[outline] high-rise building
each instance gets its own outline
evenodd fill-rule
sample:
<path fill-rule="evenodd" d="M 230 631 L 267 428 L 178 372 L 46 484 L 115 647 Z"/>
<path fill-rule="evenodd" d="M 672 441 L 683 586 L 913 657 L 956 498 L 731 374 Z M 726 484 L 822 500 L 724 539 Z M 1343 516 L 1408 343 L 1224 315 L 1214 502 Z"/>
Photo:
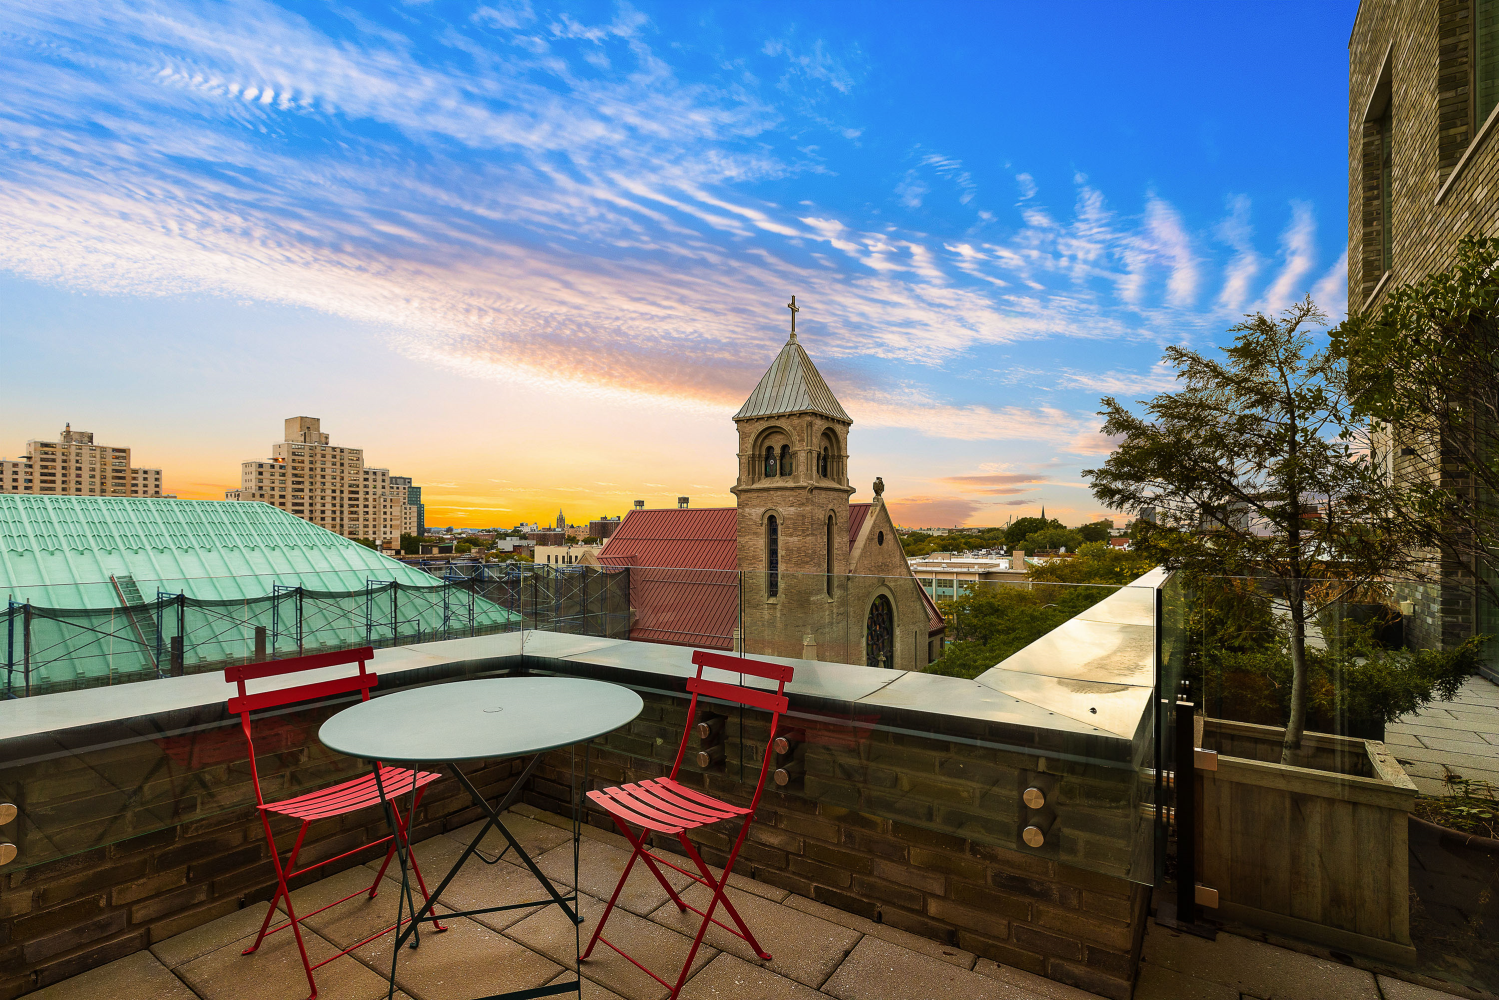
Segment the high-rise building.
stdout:
<path fill-rule="evenodd" d="M 73 431 L 68 423 L 56 441 L 27 441 L 25 456 L 19 459 L 0 459 L 0 493 L 23 493 L 69 495 L 162 497 L 161 469 L 134 468 L 131 461 L 131 449 L 95 444 L 93 432 Z"/>
<path fill-rule="evenodd" d="M 413 485 L 411 477 L 403 477 L 391 476 L 390 481 L 392 486 L 401 487 L 406 490 L 406 503 L 408 508 L 403 519 L 402 533 L 420 537 L 425 535 L 425 509 L 422 500 L 422 487 Z"/>
<path fill-rule="evenodd" d="M 567 527 L 567 522 L 564 514 L 560 509 L 556 521 L 556 530 L 565 532 Z"/>
<path fill-rule="evenodd" d="M 320 430 L 320 418 L 300 416 L 286 419 L 284 440 L 271 446 L 271 458 L 243 462 L 241 488 L 226 491 L 225 499 L 265 502 L 346 537 L 365 538 L 392 545 L 398 543 L 407 514 L 407 487 L 394 485 L 388 469 L 366 468 L 362 449 L 331 445 L 328 434 Z"/>

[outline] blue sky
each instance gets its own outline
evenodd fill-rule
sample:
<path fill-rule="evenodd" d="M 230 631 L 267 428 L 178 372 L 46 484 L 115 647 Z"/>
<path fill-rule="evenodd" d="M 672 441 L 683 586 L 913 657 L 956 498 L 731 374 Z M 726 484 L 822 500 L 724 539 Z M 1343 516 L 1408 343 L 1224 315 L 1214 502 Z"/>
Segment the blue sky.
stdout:
<path fill-rule="evenodd" d="M 788 296 L 798 295 L 802 340 L 853 418 L 851 475 L 863 499 L 877 474 L 904 524 L 1001 523 L 1040 505 L 1074 523 L 1099 514 L 1078 473 L 1107 452 L 1095 414 L 1102 393 L 1135 399 L 1170 386 L 1157 364 L 1164 344 L 1212 345 L 1243 311 L 1277 309 L 1309 292 L 1335 317 L 1345 311 L 1347 39 L 1357 4 L 660 4 L 420 3 L 377 5 L 11 3 L 1 38 L 0 333 L 6 343 L 0 454 L 71 422 L 161 468 L 182 496 L 219 496 L 294 414 L 319 415 L 334 438 L 427 485 L 431 523 L 510 524 L 564 508 L 575 521 L 689 493 L 697 504 L 730 504 L 736 444 L 730 417 L 786 337 Z"/>

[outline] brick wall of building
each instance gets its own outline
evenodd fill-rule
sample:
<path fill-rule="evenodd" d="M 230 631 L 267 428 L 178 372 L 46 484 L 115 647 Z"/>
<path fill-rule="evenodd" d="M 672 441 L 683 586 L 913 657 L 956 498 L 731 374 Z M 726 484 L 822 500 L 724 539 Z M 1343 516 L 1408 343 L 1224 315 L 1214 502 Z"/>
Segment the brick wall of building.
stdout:
<path fill-rule="evenodd" d="M 1472 97 L 1472 4 L 1467 0 L 1363 0 L 1350 38 L 1348 311 L 1379 307 L 1391 289 L 1448 267 L 1459 240 L 1466 235 L 1499 236 L 1499 121 L 1478 122 Z M 1414 602 L 1417 613 L 1407 618 L 1407 637 L 1413 645 L 1427 648 L 1455 645 L 1473 634 L 1476 621 L 1472 583 L 1455 564 L 1429 552 L 1421 570 L 1430 583 L 1398 585 L 1395 599 Z M 1415 427 L 1398 430 L 1392 455 L 1399 476 L 1428 475 L 1445 479 L 1445 486 L 1465 487 L 1441 461 L 1441 443 Z M 1378 130 L 1367 116 L 1389 57 L 1390 177 L 1390 268 L 1383 271 L 1383 195 Z M 1402 447 L 1415 449 L 1412 455 L 1401 455 Z"/>

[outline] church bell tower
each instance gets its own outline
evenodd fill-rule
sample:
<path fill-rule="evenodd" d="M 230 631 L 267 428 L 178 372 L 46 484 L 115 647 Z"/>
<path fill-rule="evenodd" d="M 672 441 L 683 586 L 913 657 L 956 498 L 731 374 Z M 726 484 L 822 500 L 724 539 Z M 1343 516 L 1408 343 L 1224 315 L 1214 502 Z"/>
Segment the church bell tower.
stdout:
<path fill-rule="evenodd" d="M 737 498 L 738 567 L 745 572 L 744 651 L 799 656 L 804 642 L 827 628 L 849 567 L 849 496 L 854 492 L 847 475 L 847 442 L 851 421 L 798 340 L 795 326 L 798 307 L 793 296 L 790 337 L 734 418 L 739 436 L 738 479 L 731 491 Z"/>

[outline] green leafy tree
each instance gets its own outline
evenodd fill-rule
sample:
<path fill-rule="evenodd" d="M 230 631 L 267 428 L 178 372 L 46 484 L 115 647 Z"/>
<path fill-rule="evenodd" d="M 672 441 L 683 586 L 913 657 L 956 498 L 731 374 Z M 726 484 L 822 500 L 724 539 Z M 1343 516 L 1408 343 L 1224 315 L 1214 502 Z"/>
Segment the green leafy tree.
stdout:
<path fill-rule="evenodd" d="M 375 540 L 361 537 L 354 539 L 356 543 L 378 551 L 379 547 Z"/>
<path fill-rule="evenodd" d="M 1084 542 L 1072 559 L 1062 559 L 1032 568 L 1028 574 L 1028 579 L 1061 583 L 1099 583 L 1125 585 L 1148 573 L 1159 564 L 1155 555 L 1152 551 L 1126 551 L 1101 542 Z"/>
<path fill-rule="evenodd" d="M 1030 534 L 1050 528 L 1063 528 L 1061 522 L 1055 519 L 1044 519 L 1040 517 L 1025 517 L 1012 522 L 1004 531 L 1004 543 L 1011 546 L 1017 546 Z"/>
<path fill-rule="evenodd" d="M 1103 519 L 1084 525 L 1077 529 L 1085 542 L 1106 542 L 1111 537 L 1113 529 L 1113 521 L 1109 519 Z"/>
<path fill-rule="evenodd" d="M 420 539 L 414 535 L 403 533 L 400 537 L 400 549 L 403 554 L 410 555 L 415 555 L 419 553 L 419 545 Z"/>
<path fill-rule="evenodd" d="M 1308 297 L 1275 319 L 1257 313 L 1231 329 L 1236 336 L 1221 360 L 1176 347 L 1167 348 L 1165 361 L 1176 369 L 1181 390 L 1153 397 L 1139 416 L 1111 398 L 1103 399 L 1104 433 L 1122 441 L 1101 468 L 1083 471 L 1097 499 L 1111 509 L 1127 511 L 1153 506 L 1178 563 L 1201 576 L 1254 575 L 1272 586 L 1288 618 L 1291 672 L 1282 763 L 1296 762 L 1306 721 L 1308 681 L 1307 626 L 1323 608 L 1344 596 L 1342 590 L 1314 589 L 1315 581 L 1337 578 L 1351 589 L 1383 576 L 1403 562 L 1401 539 L 1391 516 L 1391 487 L 1367 451 L 1349 447 L 1360 431 L 1350 412 L 1345 373 L 1333 354 L 1313 351 L 1307 327 L 1326 320 Z"/>
<path fill-rule="evenodd" d="M 927 672 L 950 676 L 975 677 L 1041 637 L 1110 594 L 1114 589 L 1105 587 L 1041 586 L 1026 588 L 1012 585 L 993 588 L 979 588 L 941 605 L 950 638 L 941 657 L 927 668 Z"/>
<path fill-rule="evenodd" d="M 1387 291 L 1380 309 L 1352 316 L 1331 333 L 1332 350 L 1346 362 L 1352 414 L 1378 423 L 1388 471 L 1403 489 L 1395 513 L 1415 545 L 1458 566 L 1443 573 L 1448 577 L 1479 581 L 1491 598 L 1499 598 L 1495 580 L 1499 573 L 1499 239 L 1470 237 L 1462 239 L 1450 268 Z"/>
<path fill-rule="evenodd" d="M 1066 548 L 1070 552 L 1075 552 L 1084 542 L 1084 536 L 1077 530 L 1058 526 L 1053 526 L 1028 534 L 1016 547 L 1028 552 Z"/>

